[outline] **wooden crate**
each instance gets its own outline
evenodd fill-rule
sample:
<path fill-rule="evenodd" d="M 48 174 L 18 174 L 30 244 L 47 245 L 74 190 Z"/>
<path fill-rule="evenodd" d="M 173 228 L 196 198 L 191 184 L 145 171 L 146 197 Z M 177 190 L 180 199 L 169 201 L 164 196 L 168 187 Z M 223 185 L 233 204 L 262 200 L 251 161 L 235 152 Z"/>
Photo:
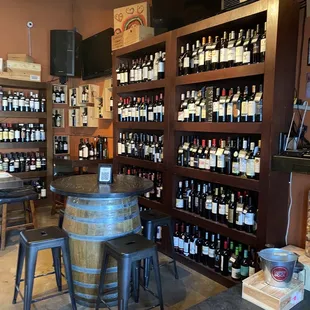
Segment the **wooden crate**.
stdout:
<path fill-rule="evenodd" d="M 34 59 L 30 56 L 26 54 L 8 54 L 7 56 L 8 60 L 20 61 L 23 62 L 34 63 Z"/>
<path fill-rule="evenodd" d="M 78 97 L 79 102 L 77 100 L 78 106 L 85 106 L 90 103 L 90 104 L 94 104 L 95 103 L 95 99 L 99 97 L 99 86 L 95 84 L 86 84 L 79 86 Z M 82 101 L 83 95 L 83 91 L 84 87 L 86 87 L 88 91 L 88 101 L 87 103 L 83 103 Z"/>
<path fill-rule="evenodd" d="M 273 287 L 269 285 L 265 282 L 264 277 L 263 271 L 261 271 L 243 281 L 242 294 L 242 298 L 264 309 L 269 310 L 288 310 L 292 308 L 304 299 L 304 286 L 302 282 L 293 278 L 288 288 L 279 288 Z"/>
<path fill-rule="evenodd" d="M 154 36 L 154 28 L 150 27 L 141 26 L 137 26 L 118 34 L 112 36 L 112 51 L 128 46 L 146 39 Z"/>
<path fill-rule="evenodd" d="M 37 82 L 41 82 L 41 74 L 38 74 L 38 72 L 28 71 L 22 71 L 14 72 L 11 71 L 7 72 L 0 72 L 0 78 L 4 78 L 14 80 L 26 81 Z"/>
<path fill-rule="evenodd" d="M 5 63 L 5 68 L 9 71 L 15 72 L 20 71 L 30 71 L 37 72 L 37 74 L 41 74 L 41 64 L 32 63 L 19 61 L 13 60 L 7 60 Z"/>
<path fill-rule="evenodd" d="M 138 25 L 149 26 L 151 21 L 150 16 L 150 8 L 148 2 L 143 2 L 141 3 L 133 4 L 129 6 L 122 7 L 114 9 L 114 34 L 118 34 L 122 32 Z"/>
<path fill-rule="evenodd" d="M 78 106 L 78 108 L 69 108 L 68 111 L 68 121 L 69 127 L 81 127 L 82 125 L 81 121 L 82 121 L 81 117 L 80 113 L 81 115 L 81 110 Z M 75 118 L 76 126 L 73 126 L 72 118 L 72 114 L 73 110 L 75 113 Z"/>
<path fill-rule="evenodd" d="M 71 98 L 72 95 L 74 90 L 75 90 L 76 98 L 76 106 L 78 106 L 80 101 L 79 94 L 79 88 L 70 88 L 69 90 L 69 94 L 68 98 L 69 106 L 72 107 Z"/>

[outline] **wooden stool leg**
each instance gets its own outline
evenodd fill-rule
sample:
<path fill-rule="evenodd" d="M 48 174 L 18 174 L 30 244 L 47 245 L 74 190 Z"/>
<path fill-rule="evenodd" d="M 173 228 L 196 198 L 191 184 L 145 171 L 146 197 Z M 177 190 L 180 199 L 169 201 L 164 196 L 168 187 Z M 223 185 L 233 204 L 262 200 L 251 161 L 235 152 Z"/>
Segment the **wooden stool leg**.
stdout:
<path fill-rule="evenodd" d="M 7 204 L 3 204 L 2 207 L 2 217 L 1 234 L 1 250 L 3 250 L 5 249 L 6 239 L 7 221 Z"/>
<path fill-rule="evenodd" d="M 29 201 L 30 205 L 30 208 L 32 217 L 32 221 L 35 229 L 36 227 L 37 229 L 36 219 L 36 215 L 34 201 L 32 200 Z"/>
<path fill-rule="evenodd" d="M 56 196 L 53 192 L 53 200 L 51 212 L 51 215 L 55 215 L 56 213 L 56 208 L 57 210 L 56 205 Z"/>
<path fill-rule="evenodd" d="M 27 224 L 30 223 L 30 218 L 29 213 L 30 209 L 29 211 L 29 205 L 28 201 L 24 201 L 23 204 L 24 205 L 25 219 Z"/>

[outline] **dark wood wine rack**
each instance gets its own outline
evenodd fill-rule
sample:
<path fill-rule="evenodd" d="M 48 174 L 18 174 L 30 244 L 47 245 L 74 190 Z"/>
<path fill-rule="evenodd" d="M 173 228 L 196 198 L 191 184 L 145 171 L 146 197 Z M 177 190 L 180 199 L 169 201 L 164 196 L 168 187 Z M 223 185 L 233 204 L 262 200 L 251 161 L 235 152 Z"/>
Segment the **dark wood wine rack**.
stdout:
<path fill-rule="evenodd" d="M 117 110 L 119 96 L 155 89 L 164 90 L 165 114 L 165 123 L 114 123 L 114 154 L 117 154 L 117 141 L 120 133 L 127 130 L 164 131 L 164 162 L 160 164 L 129 158 L 116 156 L 113 170 L 117 173 L 120 164 L 136 166 L 163 172 L 164 191 L 162 204 L 142 198 L 138 201 L 141 205 L 163 211 L 176 219 L 197 225 L 213 232 L 222 234 L 232 239 L 255 247 L 259 250 L 269 243 L 279 246 L 284 245 L 288 208 L 288 173 L 271 171 L 272 156 L 278 153 L 278 140 L 280 132 L 287 132 L 292 113 L 292 106 L 294 91 L 298 28 L 299 6 L 295 0 L 261 0 L 256 2 L 135 44 L 113 52 L 113 85 L 117 85 L 116 68 L 120 60 L 143 56 L 147 53 L 165 49 L 166 55 L 165 80 L 113 87 L 114 109 L 114 119 L 118 119 Z M 262 136 L 260 180 L 252 180 L 176 166 L 177 150 L 180 136 L 195 134 L 196 132 L 254 135 Z M 235 79 L 245 80 L 250 85 L 252 79 L 258 78 L 264 81 L 263 123 L 180 123 L 176 122 L 181 94 L 193 84 L 213 84 L 228 88 Z M 205 36 L 218 34 L 225 30 L 246 29 L 267 20 L 267 46 L 265 63 L 256 64 L 182 76 L 177 76 L 178 62 L 178 53 L 182 44 Z M 180 177 L 192 178 L 209 182 L 214 182 L 258 192 L 258 229 L 256 235 L 249 234 L 203 218 L 194 214 L 174 208 L 177 182 Z M 227 286 L 235 285 L 234 281 L 184 257 L 178 256 L 179 261 Z M 162 252 L 169 253 L 166 247 Z"/>

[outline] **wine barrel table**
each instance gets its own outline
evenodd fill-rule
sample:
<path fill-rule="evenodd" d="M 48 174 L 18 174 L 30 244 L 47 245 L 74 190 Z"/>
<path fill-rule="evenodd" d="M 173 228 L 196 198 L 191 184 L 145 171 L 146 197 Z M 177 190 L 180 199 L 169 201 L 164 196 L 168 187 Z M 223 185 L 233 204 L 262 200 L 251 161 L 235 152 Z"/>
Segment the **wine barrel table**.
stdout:
<path fill-rule="evenodd" d="M 50 187 L 52 192 L 68 197 L 66 204 L 63 226 L 63 229 L 68 233 L 72 266 L 76 303 L 90 307 L 94 307 L 96 302 L 102 259 L 103 248 L 105 241 L 128 234 L 141 232 L 141 226 L 138 202 L 138 196 L 153 189 L 153 182 L 148 180 L 133 176 L 121 175 L 115 175 L 113 184 L 99 184 L 97 181 L 98 175 L 78 175 L 59 179 L 52 182 Z M 108 274 L 105 285 L 107 291 L 117 287 L 117 265 L 115 260 L 111 258 L 108 263 Z M 105 297 L 109 306 L 113 306 L 117 304 L 117 293 L 113 292 L 106 292 Z"/>

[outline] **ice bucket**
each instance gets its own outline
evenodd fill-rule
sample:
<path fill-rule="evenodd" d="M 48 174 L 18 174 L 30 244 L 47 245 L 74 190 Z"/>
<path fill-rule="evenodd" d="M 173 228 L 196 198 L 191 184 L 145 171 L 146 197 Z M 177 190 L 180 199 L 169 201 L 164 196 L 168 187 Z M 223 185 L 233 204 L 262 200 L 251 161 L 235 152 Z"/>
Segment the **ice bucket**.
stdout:
<path fill-rule="evenodd" d="M 294 269 L 298 256 L 291 252 L 285 250 L 274 248 L 270 248 L 262 250 L 258 254 L 261 261 L 261 268 L 264 273 L 265 282 L 270 285 L 276 287 L 280 288 L 284 288 L 288 286 L 291 280 L 293 275 Z"/>

